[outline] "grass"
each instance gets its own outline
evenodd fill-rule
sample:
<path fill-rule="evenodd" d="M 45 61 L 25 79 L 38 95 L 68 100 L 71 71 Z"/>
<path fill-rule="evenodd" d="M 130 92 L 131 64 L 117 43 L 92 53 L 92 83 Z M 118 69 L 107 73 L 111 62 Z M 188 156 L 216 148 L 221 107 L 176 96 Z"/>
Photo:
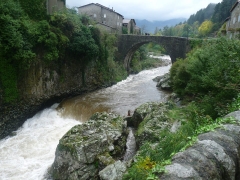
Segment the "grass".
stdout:
<path fill-rule="evenodd" d="M 123 179 L 142 180 L 152 180 L 157 179 L 157 175 L 161 173 L 165 172 L 165 166 L 171 163 L 171 158 L 177 153 L 183 151 L 195 143 L 198 135 L 207 132 L 212 131 L 226 123 L 237 123 L 235 119 L 231 118 L 221 118 L 213 119 L 209 116 L 204 114 L 193 102 L 183 107 L 175 107 L 167 112 L 168 117 L 171 121 L 180 120 L 182 125 L 177 132 L 173 133 L 168 129 L 164 129 L 158 136 L 158 140 L 154 142 L 150 141 L 145 142 L 140 148 L 133 164 L 128 170 Z M 240 108 L 240 96 L 237 97 L 229 107 L 235 110 Z"/>

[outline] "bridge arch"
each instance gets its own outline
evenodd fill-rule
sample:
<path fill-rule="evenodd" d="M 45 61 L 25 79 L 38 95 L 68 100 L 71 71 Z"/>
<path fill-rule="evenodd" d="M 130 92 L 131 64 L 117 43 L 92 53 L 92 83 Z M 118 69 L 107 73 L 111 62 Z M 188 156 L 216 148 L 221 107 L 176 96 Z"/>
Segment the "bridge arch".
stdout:
<path fill-rule="evenodd" d="M 175 62 L 177 58 L 185 58 L 186 54 L 190 48 L 189 47 L 188 39 L 186 38 L 177 37 L 157 36 L 151 36 L 131 35 L 118 35 L 118 42 L 117 46 L 118 46 L 117 58 L 123 62 L 126 69 L 129 70 L 130 61 L 131 61 L 133 55 L 138 48 L 144 44 L 151 42 L 157 43 L 158 44 L 164 47 L 167 53 L 171 58 L 172 63 L 174 63 Z"/>

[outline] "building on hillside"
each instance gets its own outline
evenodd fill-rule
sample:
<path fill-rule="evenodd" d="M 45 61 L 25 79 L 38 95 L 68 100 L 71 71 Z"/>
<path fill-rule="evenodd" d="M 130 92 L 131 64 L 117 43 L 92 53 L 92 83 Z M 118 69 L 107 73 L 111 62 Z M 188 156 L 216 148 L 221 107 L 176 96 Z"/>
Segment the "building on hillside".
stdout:
<path fill-rule="evenodd" d="M 122 32 L 122 26 L 123 16 L 120 14 L 114 11 L 113 8 L 111 9 L 100 4 L 96 3 L 91 3 L 86 5 L 78 7 L 78 13 L 80 14 L 84 14 L 90 16 L 90 18 L 97 22 L 97 26 L 98 26 L 103 29 L 110 33 L 117 33 L 121 34 Z"/>
<path fill-rule="evenodd" d="M 141 28 L 137 26 L 135 26 L 135 30 L 134 31 L 135 33 L 133 34 L 141 35 Z"/>
<path fill-rule="evenodd" d="M 230 11 L 231 13 L 231 14 L 230 18 L 227 18 L 226 21 L 226 31 L 227 37 L 231 38 L 235 38 L 239 36 L 240 32 L 240 0 L 238 0 L 233 6 Z"/>
<path fill-rule="evenodd" d="M 134 19 L 123 19 L 123 24 L 122 22 L 124 28 L 125 27 L 127 29 L 127 33 L 130 34 L 137 34 L 136 23 Z"/>
<path fill-rule="evenodd" d="M 66 7 L 66 3 L 65 0 L 47 0 L 46 2 L 47 14 L 51 14 L 50 15 L 57 11 L 64 9 Z"/>

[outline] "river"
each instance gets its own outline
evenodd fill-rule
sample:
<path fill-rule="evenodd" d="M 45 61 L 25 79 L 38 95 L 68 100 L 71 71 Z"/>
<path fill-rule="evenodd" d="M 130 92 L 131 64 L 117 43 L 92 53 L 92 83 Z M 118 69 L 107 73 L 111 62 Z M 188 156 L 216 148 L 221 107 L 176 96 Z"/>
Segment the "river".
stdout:
<path fill-rule="evenodd" d="M 25 121 L 22 127 L 15 132 L 15 136 L 5 138 L 0 141 L 0 180 L 36 180 L 45 179 L 44 176 L 48 168 L 50 167 L 54 160 L 55 150 L 59 140 L 70 128 L 85 121 L 95 112 L 99 112 L 104 111 L 117 113 L 123 116 L 126 116 L 129 110 L 133 112 L 136 107 L 146 102 L 153 101 L 165 101 L 166 93 L 156 88 L 156 83 L 151 80 L 158 75 L 162 75 L 169 71 L 170 65 L 149 70 L 145 70 L 135 75 L 130 75 L 127 79 L 122 81 L 111 87 L 102 89 L 91 93 L 75 97 L 64 101 L 61 105 L 62 106 L 61 111 L 56 111 L 57 104 L 38 113 L 33 117 Z"/>

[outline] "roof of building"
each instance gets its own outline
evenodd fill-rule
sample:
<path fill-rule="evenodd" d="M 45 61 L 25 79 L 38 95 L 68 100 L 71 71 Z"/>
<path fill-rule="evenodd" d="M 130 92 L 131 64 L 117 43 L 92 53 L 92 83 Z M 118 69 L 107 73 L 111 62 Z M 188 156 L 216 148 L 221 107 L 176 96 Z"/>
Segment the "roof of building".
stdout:
<path fill-rule="evenodd" d="M 233 11 L 238 4 L 239 2 L 240 4 L 240 0 L 238 0 L 233 6 L 230 11 L 231 13 Z"/>
<path fill-rule="evenodd" d="M 128 24 L 130 21 L 130 19 L 123 19 L 123 23 L 126 24 Z"/>
<path fill-rule="evenodd" d="M 134 19 L 127 19 L 123 19 L 123 24 L 127 24 L 132 20 L 133 20 L 133 21 L 135 24 L 136 26 L 136 23 Z"/>
<path fill-rule="evenodd" d="M 141 28 L 137 26 L 135 26 L 135 29 L 139 29 L 140 31 Z"/>
<path fill-rule="evenodd" d="M 101 7 L 110 11 L 114 12 L 120 16 L 122 16 L 122 17 L 124 16 L 118 13 L 114 11 L 116 10 L 113 10 L 113 8 L 111 9 L 98 3 L 89 3 L 91 4 L 87 4 L 79 7 L 77 8 L 87 7 L 85 6 L 95 5 Z"/>
<path fill-rule="evenodd" d="M 224 23 L 231 19 L 231 17 L 227 17 L 224 21 Z"/>

